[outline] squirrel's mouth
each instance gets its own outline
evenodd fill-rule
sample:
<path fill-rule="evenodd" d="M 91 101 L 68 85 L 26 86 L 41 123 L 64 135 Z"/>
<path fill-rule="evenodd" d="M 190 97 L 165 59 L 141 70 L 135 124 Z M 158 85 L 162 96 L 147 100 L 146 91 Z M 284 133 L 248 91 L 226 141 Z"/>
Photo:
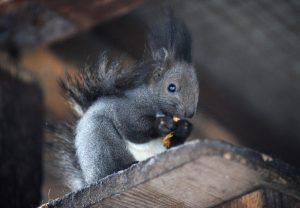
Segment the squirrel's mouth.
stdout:
<path fill-rule="evenodd" d="M 195 111 L 182 111 L 184 112 L 177 113 L 171 116 L 179 117 L 177 118 L 181 119 L 189 119 L 193 117 L 195 113 L 193 112 Z"/>
<path fill-rule="evenodd" d="M 170 104 L 172 105 L 167 105 L 166 109 L 162 109 L 162 114 L 166 116 L 173 117 L 178 117 L 180 119 L 185 119 L 192 118 L 194 116 L 195 112 L 195 110 L 191 108 L 186 108 L 180 105 L 174 105 Z"/>
<path fill-rule="evenodd" d="M 178 115 L 174 115 L 180 118 L 181 119 L 186 119 L 190 118 L 189 119 L 193 117 L 195 115 L 196 109 L 194 107 L 188 106 L 189 107 L 176 108 L 178 109 L 177 113 L 178 111 Z"/>
<path fill-rule="evenodd" d="M 169 117 L 178 118 L 179 120 L 186 119 L 187 119 L 187 117 L 180 113 L 176 113 L 178 112 L 174 113 L 163 113 L 164 115 Z"/>

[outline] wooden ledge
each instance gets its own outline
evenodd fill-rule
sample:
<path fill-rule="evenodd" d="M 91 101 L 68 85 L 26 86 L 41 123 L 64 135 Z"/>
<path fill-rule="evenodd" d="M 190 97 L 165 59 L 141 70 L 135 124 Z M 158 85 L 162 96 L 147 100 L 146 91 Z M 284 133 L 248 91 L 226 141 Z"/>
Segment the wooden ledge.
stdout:
<path fill-rule="evenodd" d="M 297 201 L 300 200 L 300 174 L 299 170 L 292 167 L 285 163 L 264 154 L 259 153 L 250 149 L 233 145 L 217 140 L 198 140 L 190 142 L 176 148 L 173 148 L 159 155 L 134 165 L 127 169 L 106 177 L 97 183 L 83 189 L 77 192 L 68 194 L 62 198 L 51 201 L 43 206 L 52 207 L 208 207 L 215 206 L 258 189 L 269 189 L 287 196 Z"/>

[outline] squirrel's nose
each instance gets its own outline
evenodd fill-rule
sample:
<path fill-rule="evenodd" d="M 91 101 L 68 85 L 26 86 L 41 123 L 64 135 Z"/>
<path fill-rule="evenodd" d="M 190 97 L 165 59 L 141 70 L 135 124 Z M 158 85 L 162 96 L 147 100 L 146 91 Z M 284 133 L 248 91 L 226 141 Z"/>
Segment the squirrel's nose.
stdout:
<path fill-rule="evenodd" d="M 187 110 L 185 113 L 185 117 L 188 118 L 192 118 L 193 117 L 195 113 L 194 110 Z"/>

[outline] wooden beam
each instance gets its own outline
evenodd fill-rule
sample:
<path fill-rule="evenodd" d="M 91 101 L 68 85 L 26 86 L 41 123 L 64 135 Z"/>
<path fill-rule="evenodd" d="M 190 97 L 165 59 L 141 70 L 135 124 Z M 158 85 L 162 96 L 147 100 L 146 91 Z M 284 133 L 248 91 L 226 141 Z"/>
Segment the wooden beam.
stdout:
<path fill-rule="evenodd" d="M 41 44 L 45 44 L 67 37 L 80 31 L 85 30 L 97 24 L 102 23 L 111 19 L 122 15 L 132 10 L 142 4 L 144 0 L 126 0 L 122 1 L 114 0 L 93 0 L 88 2 L 84 1 L 56 0 L 53 1 L 49 0 L 37 1 L 39 0 L 32 0 L 22 1 L 16 0 L 14 1 L 7 1 L 0 3 L 0 24 L 1 30 L 0 43 L 0 47 L 8 50 L 12 48 L 33 47 Z"/>
<path fill-rule="evenodd" d="M 106 177 L 98 182 L 75 193 L 71 193 L 62 198 L 50 202 L 46 205 L 49 207 L 204 207 L 211 207 L 245 194 L 260 187 L 268 188 L 288 196 L 296 200 L 300 200 L 300 179 L 299 170 L 268 156 L 249 149 L 236 146 L 215 140 L 198 140 L 170 150 L 150 159 L 132 166 L 128 169 Z"/>
<path fill-rule="evenodd" d="M 127 13 L 132 10 L 136 8 L 144 2 L 144 0 L 121 0 L 123 1 L 115 0 L 93 0 L 88 2 L 84 1 L 57 0 L 44 0 L 43 3 L 48 6 L 59 14 L 73 22 L 80 28 L 88 28 L 92 26 L 96 23 L 101 23 L 122 15 Z"/>
<path fill-rule="evenodd" d="M 255 191 L 232 200 L 221 205 L 214 207 L 217 208 L 299 208 L 300 206 L 300 201 L 274 190 L 270 189 L 260 189 L 256 191 Z"/>

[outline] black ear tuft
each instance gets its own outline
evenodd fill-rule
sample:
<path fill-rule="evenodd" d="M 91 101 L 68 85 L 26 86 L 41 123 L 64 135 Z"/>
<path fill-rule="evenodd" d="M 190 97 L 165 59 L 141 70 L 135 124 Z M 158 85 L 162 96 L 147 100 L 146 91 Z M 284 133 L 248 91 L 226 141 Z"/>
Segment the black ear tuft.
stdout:
<path fill-rule="evenodd" d="M 150 28 L 150 33 L 148 37 L 149 47 L 152 53 L 152 57 L 157 61 L 161 52 L 162 48 L 166 49 L 170 55 L 172 54 L 176 60 L 185 61 L 191 63 L 192 59 L 191 54 L 191 42 L 192 42 L 190 33 L 187 28 L 183 21 L 175 17 L 172 12 L 169 12 L 165 19 L 164 19 L 158 24 Z"/>

